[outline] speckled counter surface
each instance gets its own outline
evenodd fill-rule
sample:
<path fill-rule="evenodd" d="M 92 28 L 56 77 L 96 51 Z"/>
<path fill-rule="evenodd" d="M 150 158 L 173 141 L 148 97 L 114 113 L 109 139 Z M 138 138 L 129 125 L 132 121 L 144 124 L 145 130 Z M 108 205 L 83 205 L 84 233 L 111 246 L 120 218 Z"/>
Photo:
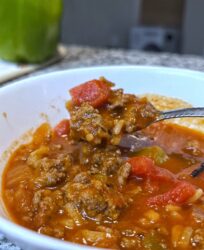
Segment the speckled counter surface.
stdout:
<path fill-rule="evenodd" d="M 204 71 L 204 56 L 202 57 L 190 55 L 182 55 L 166 53 L 158 53 L 142 52 L 134 50 L 110 49 L 105 49 L 74 46 L 68 46 L 67 49 L 67 53 L 65 57 L 62 61 L 55 65 L 53 65 L 48 68 L 35 73 L 36 74 L 47 72 L 72 68 L 93 66 L 108 65 L 151 65 L 158 66 L 175 67 L 196 70 Z"/>
<path fill-rule="evenodd" d="M 63 60 L 56 64 L 48 67 L 39 71 L 26 76 L 27 78 L 31 75 L 37 75 L 49 72 L 67 69 L 81 67 L 95 66 L 106 65 L 151 65 L 158 66 L 175 67 L 196 70 L 204 72 L 204 58 L 198 56 L 184 55 L 180 55 L 165 53 L 157 53 L 141 52 L 133 50 L 127 50 L 113 49 L 109 50 L 105 49 L 92 48 L 75 46 L 68 46 L 66 55 Z M 9 242 L 4 236 L 0 234 L 0 250 L 20 250 L 20 248 Z"/>

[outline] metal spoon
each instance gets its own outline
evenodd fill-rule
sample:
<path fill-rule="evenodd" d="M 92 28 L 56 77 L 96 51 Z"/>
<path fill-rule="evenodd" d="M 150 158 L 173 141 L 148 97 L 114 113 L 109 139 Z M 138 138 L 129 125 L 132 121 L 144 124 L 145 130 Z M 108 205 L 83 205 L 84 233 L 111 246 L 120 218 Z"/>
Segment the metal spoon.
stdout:
<path fill-rule="evenodd" d="M 148 126 L 152 123 L 153 123 L 164 120 L 169 119 L 175 118 L 192 117 L 204 117 L 204 107 L 197 107 L 195 108 L 187 108 L 174 110 L 166 111 L 160 111 L 159 114 L 154 121 L 151 122 Z"/>
<path fill-rule="evenodd" d="M 204 117 L 204 107 L 198 107 L 196 108 L 187 108 L 174 110 L 166 111 L 160 111 L 156 117 L 154 121 L 153 119 L 149 124 L 146 124 L 146 127 L 152 124 L 163 120 L 175 118 L 192 117 Z M 127 134 L 123 135 L 119 144 L 120 147 L 128 149 L 134 152 L 145 147 L 151 146 L 154 144 L 153 140 L 152 140 L 147 137 L 137 133 L 135 134 Z"/>

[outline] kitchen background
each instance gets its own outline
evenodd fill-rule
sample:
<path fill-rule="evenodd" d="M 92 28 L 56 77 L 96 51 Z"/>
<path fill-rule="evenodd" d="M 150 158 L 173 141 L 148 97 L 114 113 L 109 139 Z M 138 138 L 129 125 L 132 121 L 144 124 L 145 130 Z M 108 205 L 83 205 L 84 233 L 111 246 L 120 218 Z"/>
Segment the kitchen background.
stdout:
<path fill-rule="evenodd" d="M 15 0 L 0 0 L 0 84 L 5 83 L 11 80 L 36 71 L 46 67 L 48 71 L 77 67 L 126 64 L 141 65 L 158 65 L 175 67 L 179 67 L 203 71 L 204 63 L 204 33 L 202 27 L 204 23 L 204 0 L 82 0 L 31 0 L 27 1 Z M 61 9 L 63 13 L 61 19 Z M 63 46 L 58 46 L 59 42 Z"/>
<path fill-rule="evenodd" d="M 133 49 L 160 52 L 164 51 L 176 53 L 204 55 L 204 32 L 201 30 L 204 23 L 204 17 L 203 13 L 204 7 L 204 0 L 83 0 L 64 0 L 64 10 L 62 22 L 61 42 L 67 44 L 83 45 L 96 47 Z"/>

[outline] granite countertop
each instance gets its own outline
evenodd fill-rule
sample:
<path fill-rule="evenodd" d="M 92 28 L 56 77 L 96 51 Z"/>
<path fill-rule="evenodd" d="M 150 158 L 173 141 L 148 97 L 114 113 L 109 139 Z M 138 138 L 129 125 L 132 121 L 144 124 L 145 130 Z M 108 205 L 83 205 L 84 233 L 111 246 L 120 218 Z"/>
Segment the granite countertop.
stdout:
<path fill-rule="evenodd" d="M 145 52 L 133 50 L 117 49 L 109 49 L 95 48 L 76 46 L 68 46 L 66 55 L 64 59 L 60 62 L 45 69 L 37 72 L 35 74 L 60 70 L 72 68 L 93 66 L 110 65 L 148 65 L 172 67 L 184 68 L 194 70 L 204 71 L 204 57 L 197 56 L 193 55 L 181 55 L 169 53 L 163 53 Z"/>
<path fill-rule="evenodd" d="M 77 46 L 67 46 L 67 52 L 63 60 L 56 64 L 44 69 L 38 71 L 26 76 L 43 74 L 44 73 L 72 68 L 93 66 L 110 65 L 151 65 L 158 66 L 175 67 L 196 70 L 200 71 L 204 71 L 204 58 L 198 56 L 188 55 L 179 55 L 175 54 L 165 53 L 142 52 L 134 50 L 114 49 L 109 49 L 93 48 Z M 0 234 L 0 250 L 20 250 L 20 248 L 9 242 L 4 236 Z"/>

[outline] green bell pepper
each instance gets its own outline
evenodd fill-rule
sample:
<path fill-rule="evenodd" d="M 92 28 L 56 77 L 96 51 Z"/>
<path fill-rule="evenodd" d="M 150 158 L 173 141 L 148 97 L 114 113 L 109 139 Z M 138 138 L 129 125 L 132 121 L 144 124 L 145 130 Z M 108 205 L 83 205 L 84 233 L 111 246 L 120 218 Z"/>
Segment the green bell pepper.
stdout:
<path fill-rule="evenodd" d="M 159 234 L 153 231 L 152 231 L 144 237 L 143 241 L 143 245 L 144 249 L 151 250 L 167 250 L 166 244 L 163 243 L 161 238 Z"/>
<path fill-rule="evenodd" d="M 167 161 L 168 160 L 168 156 L 167 155 L 163 149 L 157 146 L 150 146 L 152 147 L 147 147 L 142 149 L 139 151 L 135 153 L 134 152 L 134 156 L 145 156 L 152 159 L 153 161 L 154 159 L 155 164 L 160 165 Z"/>
<path fill-rule="evenodd" d="M 59 37 L 59 27 L 62 9 L 62 0 L 0 0 L 0 58 L 17 62 L 21 62 L 38 63 L 43 61 L 54 55 Z"/>

